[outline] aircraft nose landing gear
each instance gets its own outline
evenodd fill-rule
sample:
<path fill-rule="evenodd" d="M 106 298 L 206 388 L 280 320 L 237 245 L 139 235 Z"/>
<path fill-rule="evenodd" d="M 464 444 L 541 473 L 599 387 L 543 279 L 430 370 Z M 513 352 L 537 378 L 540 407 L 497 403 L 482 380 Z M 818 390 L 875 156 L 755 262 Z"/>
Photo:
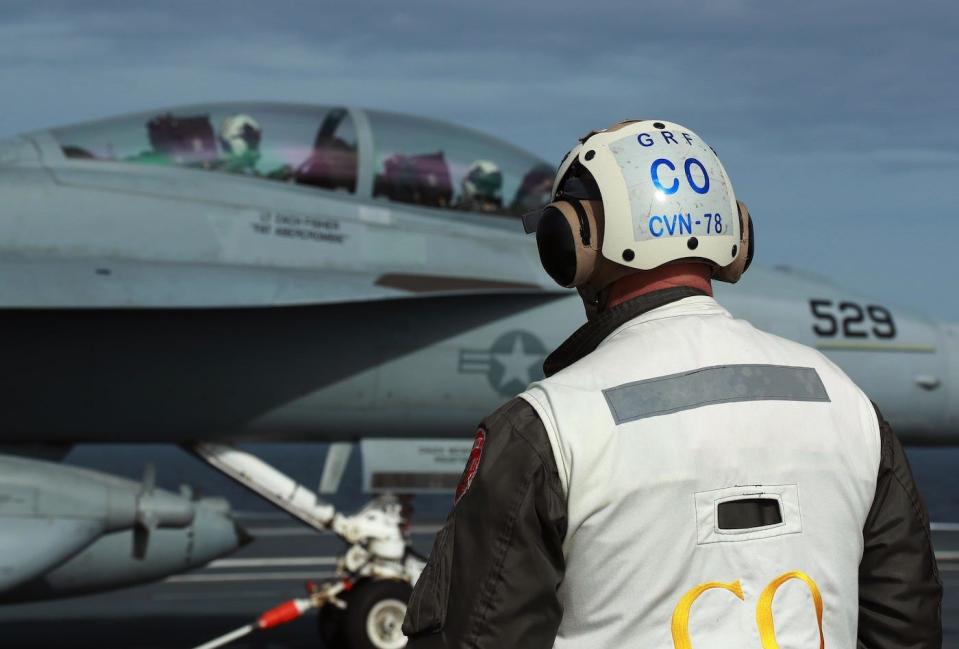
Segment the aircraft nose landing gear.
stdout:
<path fill-rule="evenodd" d="M 406 646 L 407 640 L 401 631 L 411 590 L 409 583 L 395 580 L 363 581 L 350 594 L 350 601 L 343 620 L 346 644 L 352 649 L 401 649 Z"/>
<path fill-rule="evenodd" d="M 262 614 L 253 622 L 196 647 L 193 649 L 216 649 L 257 631 L 264 631 L 297 619 L 310 610 L 318 608 L 318 630 L 324 649 L 404 649 L 408 640 L 402 632 L 402 626 L 412 588 L 408 582 L 395 579 L 364 579 L 355 583 L 345 579 L 326 583 L 319 588 L 311 583 L 308 598 L 290 600 Z"/>
<path fill-rule="evenodd" d="M 399 649 L 406 644 L 401 629 L 406 607 L 402 601 L 394 599 L 389 599 L 378 602 L 369 611 L 365 630 L 367 638 L 379 649 Z"/>
<path fill-rule="evenodd" d="M 402 649 L 408 642 L 401 629 L 412 588 L 427 562 L 412 549 L 408 534 L 409 524 L 404 505 L 394 497 L 380 496 L 352 515 L 342 515 L 307 489 L 251 454 L 229 446 L 210 444 L 196 444 L 190 449 L 211 465 L 317 530 L 330 530 L 348 544 L 348 548 L 336 563 L 336 580 L 308 588 L 308 599 L 292 600 L 265 613 L 253 623 L 203 645 L 201 649 L 213 649 L 249 633 L 292 621 L 312 609 L 318 609 L 320 637 L 328 649 Z"/>

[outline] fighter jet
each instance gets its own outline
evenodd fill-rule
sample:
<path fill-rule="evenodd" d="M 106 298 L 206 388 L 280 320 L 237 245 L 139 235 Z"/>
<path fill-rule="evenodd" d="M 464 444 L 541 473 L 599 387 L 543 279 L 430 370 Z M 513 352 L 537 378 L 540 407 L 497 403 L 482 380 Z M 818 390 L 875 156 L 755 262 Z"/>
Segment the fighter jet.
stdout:
<path fill-rule="evenodd" d="M 40 450 L 83 442 L 160 442 L 186 445 L 209 462 L 313 525 L 333 520 L 282 496 L 254 459 L 239 460 L 224 443 L 257 439 L 360 442 L 367 490 L 409 493 L 453 487 L 478 420 L 541 375 L 543 357 L 585 320 L 578 296 L 554 285 L 540 267 L 534 242 L 523 233 L 518 216 L 547 202 L 554 167 L 533 155 L 488 135 L 435 120 L 355 108 L 259 103 L 226 103 L 170 108 L 26 134 L 0 141 L 0 378 L 2 382 L 0 442 L 17 454 L 0 460 L 0 594 L 14 599 L 55 596 L 128 584 L 178 571 L 232 550 L 244 540 L 220 507 L 141 486 L 35 459 Z M 868 392 L 907 444 L 959 443 L 959 326 L 939 322 L 801 271 L 756 267 L 733 289 L 718 288 L 718 298 L 736 317 L 822 350 Z M 333 460 L 323 481 L 335 489 L 337 468 Z M 188 528 L 195 545 L 176 550 Z"/>

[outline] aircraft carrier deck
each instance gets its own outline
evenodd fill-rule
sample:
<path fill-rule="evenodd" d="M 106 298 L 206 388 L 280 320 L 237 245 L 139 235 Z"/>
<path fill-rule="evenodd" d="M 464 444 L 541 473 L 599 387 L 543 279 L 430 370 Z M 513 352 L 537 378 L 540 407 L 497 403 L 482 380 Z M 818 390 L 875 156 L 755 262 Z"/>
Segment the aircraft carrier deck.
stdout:
<path fill-rule="evenodd" d="M 253 616 L 291 597 L 302 596 L 302 584 L 309 579 L 319 580 L 330 574 L 339 541 L 330 535 L 319 535 L 281 515 L 261 514 L 241 519 L 257 539 L 230 558 L 216 561 L 202 570 L 173 577 L 158 583 L 99 595 L 50 602 L 0 607 L 3 647 L 37 649 L 61 646 L 106 649 L 175 649 L 192 647 L 249 622 Z M 943 609 L 945 636 L 944 647 L 959 647 L 959 524 L 933 531 L 945 590 Z M 309 614 L 288 625 L 237 641 L 227 646 L 237 649 L 317 649 L 322 646 L 316 635 L 315 616 Z M 429 551 L 436 525 L 414 527 L 414 542 L 419 550 Z"/>
<path fill-rule="evenodd" d="M 289 598 L 302 596 L 305 581 L 322 579 L 333 571 L 333 559 L 343 546 L 333 535 L 316 533 L 283 514 L 271 510 L 173 447 L 150 447 L 149 458 L 158 464 L 160 481 L 198 483 L 206 495 L 227 495 L 242 510 L 237 518 L 256 540 L 230 557 L 213 562 L 204 569 L 171 577 L 161 582 L 103 594 L 53 601 L 0 607 L 0 645 L 5 649 L 36 649 L 54 647 L 113 649 L 179 649 L 193 647 L 252 621 L 252 617 Z M 959 495 L 953 485 L 954 466 L 959 462 L 959 449 L 910 449 L 910 458 L 934 520 L 959 521 Z M 959 649 L 959 523 L 936 523 L 932 531 L 945 590 L 943 606 L 944 648 Z M 226 645 L 236 649 L 318 649 L 322 646 L 316 634 L 315 616 L 309 613 L 294 623 Z M 135 478 L 142 469 L 143 448 L 101 447 L 74 452 L 67 461 Z M 315 466 L 322 466 L 322 445 L 300 445 L 295 455 L 282 445 L 257 445 L 261 455 L 300 480 L 315 480 Z M 416 549 L 427 554 L 450 497 L 431 497 L 419 507 L 413 538 Z M 364 500 L 355 494 L 337 504 L 349 512 Z M 358 480 L 355 457 L 347 472 L 344 487 Z"/>

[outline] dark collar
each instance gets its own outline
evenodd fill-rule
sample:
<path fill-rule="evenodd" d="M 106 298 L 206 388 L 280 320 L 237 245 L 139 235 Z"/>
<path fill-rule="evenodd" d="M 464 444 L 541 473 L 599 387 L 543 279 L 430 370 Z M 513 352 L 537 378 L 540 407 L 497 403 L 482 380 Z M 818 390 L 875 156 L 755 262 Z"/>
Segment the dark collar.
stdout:
<path fill-rule="evenodd" d="M 575 332 L 545 359 L 543 367 L 545 376 L 549 377 L 584 357 L 596 349 L 600 343 L 614 331 L 627 322 L 651 310 L 688 297 L 707 295 L 704 291 L 690 287 L 674 287 L 653 292 L 631 299 L 601 313 L 593 320 L 586 323 Z"/>

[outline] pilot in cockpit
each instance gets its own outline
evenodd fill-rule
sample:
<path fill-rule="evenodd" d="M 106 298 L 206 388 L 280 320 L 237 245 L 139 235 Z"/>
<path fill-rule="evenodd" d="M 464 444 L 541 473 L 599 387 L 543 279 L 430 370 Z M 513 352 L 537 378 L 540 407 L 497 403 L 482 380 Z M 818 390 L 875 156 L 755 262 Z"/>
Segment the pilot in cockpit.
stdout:
<path fill-rule="evenodd" d="M 260 152 L 259 148 L 262 135 L 262 130 L 259 123 L 252 116 L 240 113 L 226 117 L 221 124 L 218 135 L 219 142 L 223 150 L 224 156 L 220 162 L 219 168 L 224 171 L 250 175 L 257 175 L 256 166 L 260 158 Z"/>
<path fill-rule="evenodd" d="M 286 163 L 263 174 L 257 168 L 261 158 L 260 145 L 263 131 L 258 121 L 250 115 L 239 113 L 225 118 L 221 124 L 218 135 L 218 139 L 224 155 L 217 164 L 217 169 L 232 173 L 263 177 L 274 180 L 289 181 L 293 176 L 293 168 Z"/>
<path fill-rule="evenodd" d="M 502 197 L 503 177 L 499 167 L 494 162 L 487 160 L 476 160 L 472 164 L 461 182 L 462 195 L 455 207 L 463 210 L 477 212 L 500 212 L 503 207 Z"/>

